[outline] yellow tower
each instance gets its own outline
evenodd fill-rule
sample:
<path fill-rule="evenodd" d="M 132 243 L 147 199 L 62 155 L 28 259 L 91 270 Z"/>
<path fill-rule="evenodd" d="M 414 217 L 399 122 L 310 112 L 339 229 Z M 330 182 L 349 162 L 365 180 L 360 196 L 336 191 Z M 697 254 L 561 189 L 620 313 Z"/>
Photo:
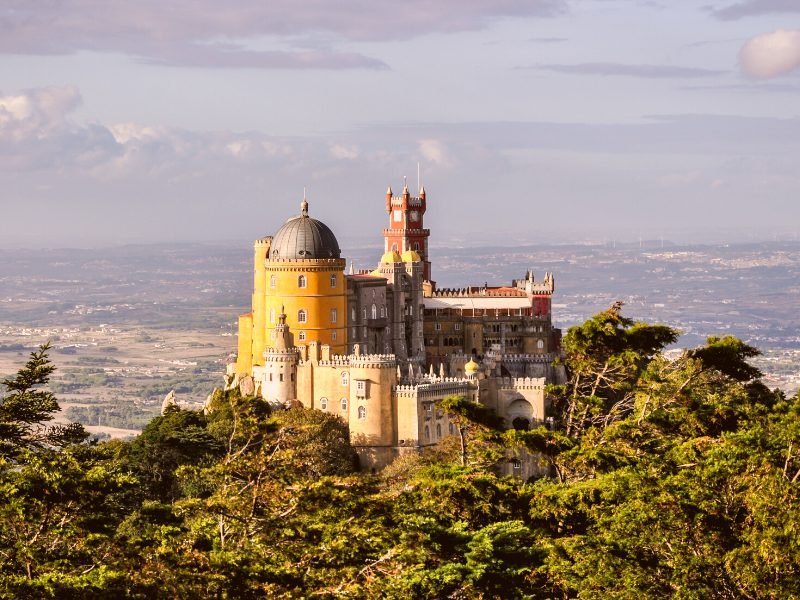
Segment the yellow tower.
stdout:
<path fill-rule="evenodd" d="M 289 219 L 273 236 L 256 241 L 254 245 L 254 283 L 251 315 L 241 315 L 239 325 L 239 352 L 236 369 L 239 374 L 253 374 L 253 367 L 264 367 L 264 350 L 276 346 L 275 327 L 282 313 L 286 315 L 286 323 L 293 335 L 289 343 L 295 346 L 317 341 L 321 345 L 328 344 L 333 354 L 345 354 L 347 345 L 347 316 L 346 311 L 347 287 L 344 272 L 345 266 L 336 237 L 324 223 L 310 217 L 308 213 L 308 202 L 303 199 L 300 215 Z"/>

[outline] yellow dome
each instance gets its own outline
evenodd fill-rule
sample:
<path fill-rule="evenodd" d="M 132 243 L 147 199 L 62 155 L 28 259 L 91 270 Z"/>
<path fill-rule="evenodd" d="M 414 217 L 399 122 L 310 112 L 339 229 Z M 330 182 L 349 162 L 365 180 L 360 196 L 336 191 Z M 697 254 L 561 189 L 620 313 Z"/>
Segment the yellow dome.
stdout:
<path fill-rule="evenodd" d="M 479 364 L 476 362 L 471 358 L 469 362 L 466 363 L 464 369 L 465 369 L 465 373 L 475 373 L 477 372 L 479 368 Z"/>
<path fill-rule="evenodd" d="M 406 263 L 411 262 L 420 262 L 421 259 L 418 253 L 412 250 L 407 250 L 402 253 L 401 258 L 402 258 L 402 262 Z"/>
<path fill-rule="evenodd" d="M 397 251 L 389 251 L 384 253 L 382 257 L 380 262 L 384 264 L 389 264 L 403 262 L 403 261 L 400 255 Z"/>

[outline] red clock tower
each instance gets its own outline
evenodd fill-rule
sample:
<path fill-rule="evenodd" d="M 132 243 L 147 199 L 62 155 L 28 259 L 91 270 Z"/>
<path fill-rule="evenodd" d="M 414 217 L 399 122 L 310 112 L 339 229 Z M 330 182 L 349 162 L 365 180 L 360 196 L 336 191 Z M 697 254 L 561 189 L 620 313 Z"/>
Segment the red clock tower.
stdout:
<path fill-rule="evenodd" d="M 383 230 L 385 241 L 385 252 L 394 251 L 401 253 L 411 250 L 419 255 L 423 263 L 423 281 L 431 281 L 431 264 L 429 260 L 428 241 L 430 230 L 423 227 L 423 220 L 426 209 L 426 196 L 424 186 L 420 189 L 418 197 L 412 197 L 406 184 L 400 196 L 394 196 L 390 186 L 386 191 L 386 209 L 389 216 L 389 227 Z"/>

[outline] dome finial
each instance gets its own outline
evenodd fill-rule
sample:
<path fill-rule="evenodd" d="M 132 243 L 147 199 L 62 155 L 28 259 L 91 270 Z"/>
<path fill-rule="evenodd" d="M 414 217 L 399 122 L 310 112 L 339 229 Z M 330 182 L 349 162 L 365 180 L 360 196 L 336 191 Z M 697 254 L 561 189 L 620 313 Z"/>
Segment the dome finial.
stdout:
<path fill-rule="evenodd" d="M 306 188 L 304 187 L 303 195 L 303 199 L 300 206 L 301 210 L 301 216 L 306 217 L 308 217 L 308 203 L 306 197 Z"/>

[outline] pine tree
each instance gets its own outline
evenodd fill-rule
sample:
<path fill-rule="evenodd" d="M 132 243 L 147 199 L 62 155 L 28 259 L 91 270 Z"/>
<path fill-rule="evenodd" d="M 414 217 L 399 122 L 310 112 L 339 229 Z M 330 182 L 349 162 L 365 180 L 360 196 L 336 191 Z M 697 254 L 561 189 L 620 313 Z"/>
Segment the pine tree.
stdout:
<path fill-rule="evenodd" d="M 24 449 L 30 449 L 48 446 L 62 446 L 84 440 L 88 435 L 81 425 L 75 424 L 64 426 L 48 426 L 44 424 L 52 420 L 60 409 L 54 394 L 42 387 L 46 385 L 55 369 L 48 356 L 50 344 L 46 343 L 37 350 L 32 352 L 28 361 L 13 378 L 6 379 L 2 382 L 7 392 L 0 401 L 0 458 L 13 459 Z"/>

